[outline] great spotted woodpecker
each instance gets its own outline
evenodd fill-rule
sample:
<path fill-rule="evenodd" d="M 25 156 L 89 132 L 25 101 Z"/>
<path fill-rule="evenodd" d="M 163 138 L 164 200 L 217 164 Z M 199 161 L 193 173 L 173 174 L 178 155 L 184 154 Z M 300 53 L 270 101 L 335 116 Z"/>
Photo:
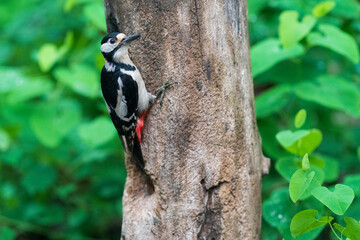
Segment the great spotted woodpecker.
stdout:
<path fill-rule="evenodd" d="M 155 92 L 156 96 L 149 93 L 146 89 L 144 81 L 139 71 L 130 58 L 128 51 L 129 43 L 140 37 L 140 33 L 128 36 L 122 33 L 117 32 L 113 32 L 104 37 L 101 42 L 101 52 L 104 57 L 105 63 L 101 73 L 101 88 L 109 114 L 118 134 L 124 149 L 126 153 L 131 153 L 135 159 L 137 165 L 144 173 L 144 160 L 142 154 L 140 145 L 141 139 L 141 132 L 143 128 L 145 117 L 149 110 L 150 105 L 154 102 L 157 96 L 161 96 L 160 103 L 161 106 L 164 95 L 165 89 L 174 84 L 166 82 Z"/>
<path fill-rule="evenodd" d="M 127 36 L 123 33 L 113 32 L 104 37 L 101 42 L 101 51 L 104 57 L 105 63 L 101 73 L 101 85 L 102 91 L 109 114 L 116 129 L 125 151 L 132 154 L 135 159 L 138 166 L 143 172 L 144 168 L 144 162 L 140 146 L 141 138 L 141 133 L 144 123 L 144 119 L 148 111 L 149 107 L 154 101 L 156 97 L 147 91 L 142 77 L 139 71 L 130 58 L 128 54 L 128 44 L 141 36 L 137 34 Z M 161 87 L 162 90 L 171 85 L 167 83 Z M 161 91 L 157 91 L 157 95 Z"/>

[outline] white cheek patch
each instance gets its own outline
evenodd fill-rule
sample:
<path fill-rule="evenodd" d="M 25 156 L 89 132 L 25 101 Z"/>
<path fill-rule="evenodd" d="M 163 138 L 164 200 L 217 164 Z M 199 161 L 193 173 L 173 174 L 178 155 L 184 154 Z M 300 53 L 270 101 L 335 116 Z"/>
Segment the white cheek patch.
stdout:
<path fill-rule="evenodd" d="M 107 53 L 113 51 L 115 49 L 117 45 L 115 44 L 111 44 L 107 42 L 101 45 L 101 52 Z"/>

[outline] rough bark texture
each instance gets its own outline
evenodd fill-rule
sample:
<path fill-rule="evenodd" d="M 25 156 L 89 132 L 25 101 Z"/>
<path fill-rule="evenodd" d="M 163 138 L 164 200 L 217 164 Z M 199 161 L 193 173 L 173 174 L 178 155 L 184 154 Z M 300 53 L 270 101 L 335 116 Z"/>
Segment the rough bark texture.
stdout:
<path fill-rule="evenodd" d="M 262 156 L 261 143 L 257 129 L 254 108 L 253 86 L 250 71 L 249 44 L 247 22 L 247 0 L 105 0 L 106 16 L 108 31 L 119 31 L 128 34 L 141 32 L 141 40 L 132 45 L 130 55 L 140 70 L 148 88 L 152 92 L 165 81 L 179 82 L 166 93 L 162 108 L 159 104 L 153 106 L 146 121 L 143 136 L 142 149 L 149 178 L 142 176 L 129 158 L 126 162 L 128 175 L 126 182 L 123 203 L 123 216 L 122 239 L 130 240 L 159 239 L 259 239 L 261 222 L 261 174 L 267 170 L 268 161 Z"/>

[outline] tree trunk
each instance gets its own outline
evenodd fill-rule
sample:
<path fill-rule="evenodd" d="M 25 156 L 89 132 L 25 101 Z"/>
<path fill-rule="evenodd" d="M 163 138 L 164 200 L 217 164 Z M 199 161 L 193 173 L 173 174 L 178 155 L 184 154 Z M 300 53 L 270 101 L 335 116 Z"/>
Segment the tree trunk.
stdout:
<path fill-rule="evenodd" d="M 122 238 L 127 240 L 164 239 L 259 239 L 261 223 L 261 174 L 268 169 L 268 162 L 263 156 L 255 118 L 253 88 L 250 66 L 246 0 L 219 0 L 215 1 L 199 0 L 105 0 L 106 16 L 108 31 L 120 31 L 126 34 L 141 33 L 141 40 L 130 47 L 130 55 L 142 74 L 148 89 L 153 92 L 165 81 L 178 82 L 166 92 L 162 108 L 158 103 L 153 106 L 146 120 L 143 135 L 142 148 L 148 174 L 150 178 L 146 179 L 136 168 L 133 162 L 127 158 L 126 162 L 128 174 L 123 199 L 123 215 Z"/>

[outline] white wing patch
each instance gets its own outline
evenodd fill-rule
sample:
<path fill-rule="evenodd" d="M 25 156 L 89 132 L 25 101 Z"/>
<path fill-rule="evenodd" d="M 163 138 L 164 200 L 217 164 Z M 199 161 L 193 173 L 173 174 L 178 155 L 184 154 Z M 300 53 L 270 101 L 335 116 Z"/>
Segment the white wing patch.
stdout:
<path fill-rule="evenodd" d="M 117 112 L 120 118 L 121 119 L 125 121 L 126 121 L 126 118 L 125 117 L 128 113 L 128 109 L 127 104 L 122 101 L 121 101 L 118 112 Z"/>
<path fill-rule="evenodd" d="M 118 92 L 117 104 L 115 110 L 116 115 L 122 120 L 128 122 L 129 122 L 135 118 L 136 118 L 136 116 L 134 112 L 130 117 L 126 117 L 128 113 L 128 109 L 126 100 L 122 93 L 122 92 L 121 88 Z M 121 86 L 122 86 L 122 82 L 120 77 L 118 80 L 118 81 Z"/>
<path fill-rule="evenodd" d="M 123 83 L 120 77 L 118 77 L 118 83 L 121 88 L 123 88 Z"/>

